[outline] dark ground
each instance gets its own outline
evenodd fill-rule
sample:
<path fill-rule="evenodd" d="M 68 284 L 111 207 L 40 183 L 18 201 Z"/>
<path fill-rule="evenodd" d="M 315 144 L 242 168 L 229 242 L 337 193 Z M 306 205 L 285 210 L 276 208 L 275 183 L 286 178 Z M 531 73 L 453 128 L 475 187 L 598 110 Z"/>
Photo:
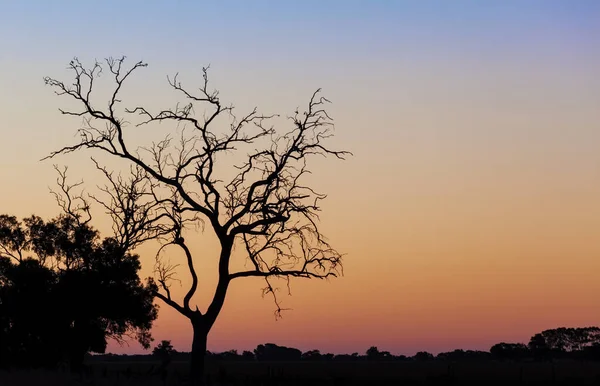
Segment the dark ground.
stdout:
<path fill-rule="evenodd" d="M 482 362 L 458 362 L 454 363 L 439 361 L 417 362 L 412 361 L 404 362 L 280 362 L 276 363 L 242 362 L 221 362 L 208 364 L 209 384 L 218 385 L 412 385 L 571 385 L 600 385 L 600 362 L 588 362 L 565 360 L 552 363 L 539 363 L 535 362 L 517 363 L 488 361 Z M 174 362 L 169 365 L 166 372 L 151 374 L 159 366 L 158 362 L 97 362 L 90 364 L 87 373 L 81 376 L 67 373 L 38 371 L 26 372 L 0 372 L 0 386 L 19 386 L 42 385 L 56 386 L 69 385 L 157 385 L 186 385 L 187 364 L 183 362 Z"/>

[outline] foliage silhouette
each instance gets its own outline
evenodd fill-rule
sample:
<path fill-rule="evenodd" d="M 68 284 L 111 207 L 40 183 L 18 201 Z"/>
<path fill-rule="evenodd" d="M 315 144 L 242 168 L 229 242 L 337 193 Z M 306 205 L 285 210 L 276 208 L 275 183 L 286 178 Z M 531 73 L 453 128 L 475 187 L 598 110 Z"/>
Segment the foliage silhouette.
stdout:
<path fill-rule="evenodd" d="M 594 351 L 593 347 L 600 344 L 600 328 L 596 327 L 570 328 L 560 327 L 562 328 L 551 329 L 545 330 L 540 333 L 534 335 L 530 340 L 528 346 L 535 358 L 548 360 L 554 358 L 581 356 Z"/>
<path fill-rule="evenodd" d="M 526 344 L 520 343 L 508 343 L 502 342 L 492 346 L 490 349 L 490 353 L 493 358 L 503 360 L 521 360 L 530 357 L 530 351 Z"/>
<path fill-rule="evenodd" d="M 309 350 L 309 351 L 302 353 L 301 358 L 302 360 L 306 360 L 310 361 L 315 360 L 320 360 L 322 359 L 322 355 L 319 350 Z"/>
<path fill-rule="evenodd" d="M 162 359 L 164 358 L 168 358 L 170 359 L 175 352 L 176 354 L 176 350 L 173 347 L 170 340 L 163 340 L 153 349 L 152 354 L 153 355 Z"/>
<path fill-rule="evenodd" d="M 426 352 L 420 352 L 410 358 L 404 355 L 393 355 L 385 351 L 381 351 L 375 346 L 370 347 L 363 356 L 356 353 L 350 354 L 323 354 L 318 350 L 310 350 L 300 354 L 300 350 L 293 348 L 280 346 L 270 343 L 258 345 L 253 353 L 245 350 L 241 355 L 235 350 L 231 350 L 219 353 L 208 353 L 207 358 L 211 361 L 254 361 L 270 363 L 276 361 L 292 361 L 315 362 L 325 361 L 348 362 L 364 361 L 368 362 L 375 361 L 414 361 L 470 362 L 493 361 L 518 361 L 525 360 L 530 361 L 534 358 L 533 353 L 528 346 L 522 343 L 508 343 L 502 342 L 492 346 L 489 352 L 483 351 L 457 349 L 452 351 L 439 353 L 435 357 L 431 354 Z M 565 359 L 600 360 L 600 343 L 595 343 L 588 337 L 596 330 L 595 326 L 576 330 L 588 333 L 587 341 L 592 343 L 569 352 L 565 351 L 552 351 L 556 356 L 550 356 L 546 359 Z M 140 358 L 144 356 L 119 356 L 112 355 L 98 357 L 99 361 L 123 359 L 129 361 L 133 358 Z M 176 357 L 180 360 L 189 359 L 190 353 L 182 352 L 177 352 Z M 546 330 L 545 335 L 553 335 L 562 329 Z"/>
<path fill-rule="evenodd" d="M 53 271 L 41 265 L 38 261 L 27 258 L 16 264 L 10 261 L 8 257 L 0 256 L 0 280 L 2 285 L 0 289 L 0 302 L 2 306 L 2 318 L 4 322 L 2 345 L 3 367 L 18 366 L 47 367 L 56 365 L 59 359 L 60 353 L 56 352 L 62 342 L 57 338 L 61 334 L 56 334 L 59 320 L 47 317 L 56 314 L 52 304 L 57 277 Z M 0 217 L 0 223 L 6 218 Z M 46 322 L 40 324 L 41 319 Z"/>
<path fill-rule="evenodd" d="M 150 328 L 157 315 L 157 309 L 153 302 L 152 288 L 143 285 L 138 276 L 140 265 L 138 256 L 130 253 L 111 238 L 100 239 L 99 233 L 80 217 L 65 213 L 47 222 L 34 215 L 19 222 L 14 216 L 0 215 L 0 297 L 2 329 L 2 361 L 5 366 L 29 367 L 52 366 L 67 360 L 73 370 L 80 370 L 85 356 L 88 352 L 104 353 L 109 338 L 122 342 L 128 337 L 134 337 L 145 347 L 149 347 L 151 339 Z"/>
<path fill-rule="evenodd" d="M 159 367 L 155 371 L 155 373 L 160 373 L 164 378 L 166 375 L 166 368 L 172 361 L 177 352 L 173 347 L 169 340 L 162 340 L 153 350 L 152 355 L 157 358 L 160 359 L 161 363 Z"/>
<path fill-rule="evenodd" d="M 383 358 L 387 356 L 389 356 L 389 352 L 380 352 L 378 348 L 376 346 L 372 346 L 366 351 L 366 355 L 367 359 L 372 360 L 378 360 Z"/>
<path fill-rule="evenodd" d="M 490 358 L 490 354 L 489 352 L 474 350 L 467 350 L 457 349 L 450 352 L 444 352 L 440 353 L 436 356 L 436 360 L 437 359 L 449 361 L 472 360 L 486 360 Z"/>
<path fill-rule="evenodd" d="M 263 345 L 258 345 L 254 351 L 256 359 L 260 361 L 298 361 L 301 359 L 302 353 L 300 350 L 283 346 L 279 346 L 271 343 L 267 343 Z"/>
<path fill-rule="evenodd" d="M 418 361 L 426 361 L 433 360 L 434 358 L 433 354 L 430 353 L 425 351 L 419 351 L 421 352 L 417 352 L 414 356 L 414 359 Z"/>
<path fill-rule="evenodd" d="M 341 254 L 329 245 L 317 226 L 319 204 L 326 196 L 305 185 L 304 180 L 308 172 L 307 161 L 316 156 L 332 156 L 342 160 L 350 153 L 331 149 L 324 144 L 332 135 L 332 120 L 324 108 L 329 101 L 315 92 L 310 99 L 305 112 L 296 111 L 288 120 L 289 128 L 277 131 L 271 123 L 279 116 L 259 114 L 255 109 L 239 118 L 235 117 L 233 107 L 224 105 L 216 92 L 208 89 L 207 68 L 203 69 L 203 82 L 197 95 L 183 87 L 176 76 L 168 81 L 172 89 L 186 100 L 186 104 L 154 113 L 141 106 L 119 110 L 121 91 L 131 74 L 147 65 L 141 61 L 126 69 L 123 59 L 107 59 L 105 66 L 98 62 L 86 69 L 77 58 L 68 64 L 75 80 L 67 83 L 48 77 L 44 81 L 60 96 L 67 96 L 79 105 L 79 110 L 60 112 L 66 115 L 82 117 L 85 125 L 79 130 L 81 142 L 52 153 L 49 157 L 84 149 L 91 149 L 129 162 L 132 168 L 128 179 L 124 179 L 96 163 L 110 182 L 105 192 L 111 197 L 108 201 L 98 200 L 112 216 L 120 240 L 135 243 L 155 238 L 163 243 L 159 252 L 171 247 L 183 254 L 192 282 L 181 303 L 171 297 L 170 284 L 175 275 L 174 266 L 157 254 L 156 277 L 148 279 L 157 297 L 190 320 L 193 330 L 191 372 L 194 383 L 202 383 L 208 334 L 222 309 L 230 283 L 236 279 L 247 277 L 262 278 L 265 282 L 264 294 L 273 295 L 278 317 L 282 310 L 273 279 L 282 278 L 289 282 L 290 277 L 323 279 L 341 275 Z M 211 302 L 204 311 L 190 305 L 199 284 L 194 259 L 184 235 L 189 226 L 201 223 L 209 226 L 220 243 L 218 282 Z M 148 148 L 136 147 L 126 135 L 129 119 L 141 118 L 137 126 L 171 122 L 173 129 L 184 124 L 178 144 L 173 144 L 173 132 Z M 103 70 L 107 70 L 113 84 L 106 109 L 92 102 L 96 83 Z M 235 246 L 245 253 L 252 269 L 230 273 L 230 260 Z M 230 167 L 234 177 L 224 177 L 227 157 L 237 153 L 245 160 Z M 198 118 L 194 112 L 205 107 L 204 117 Z M 225 129 L 219 129 L 218 124 L 224 124 Z"/>
<path fill-rule="evenodd" d="M 255 360 L 255 356 L 253 352 L 249 351 L 243 351 L 242 356 L 241 354 L 242 359 L 247 360 L 251 360 L 251 361 Z"/>
<path fill-rule="evenodd" d="M 375 346 L 371 346 L 366 352 L 367 359 L 368 358 L 378 358 L 380 353 L 377 347 Z"/>

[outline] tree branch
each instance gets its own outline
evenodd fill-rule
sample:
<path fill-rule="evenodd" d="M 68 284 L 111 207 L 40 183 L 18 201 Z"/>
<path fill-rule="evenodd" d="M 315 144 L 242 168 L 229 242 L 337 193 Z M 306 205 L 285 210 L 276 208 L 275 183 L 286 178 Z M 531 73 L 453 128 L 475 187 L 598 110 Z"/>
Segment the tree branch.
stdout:
<path fill-rule="evenodd" d="M 185 225 L 206 218 L 221 243 L 217 288 L 204 317 L 211 326 L 223 306 L 230 280 L 242 277 L 263 277 L 267 283 L 266 293 L 272 293 L 279 313 L 281 308 L 269 279 L 276 277 L 291 278 L 321 278 L 336 277 L 342 274 L 342 255 L 330 246 L 318 227 L 320 202 L 327 197 L 302 182 L 309 171 L 307 162 L 315 156 L 345 159 L 351 152 L 331 149 L 326 143 L 333 135 L 333 121 L 324 108 L 328 100 L 320 95 L 320 88 L 313 93 L 304 113 L 297 111 L 284 122 L 290 125 L 289 131 L 279 131 L 268 124 L 279 115 L 263 115 L 255 108 L 238 119 L 233 112 L 235 108 L 223 104 L 217 92 L 208 89 L 208 68 L 202 68 L 203 81 L 198 92 L 192 93 L 181 85 L 177 75 L 166 79 L 171 89 L 184 98 L 184 103 L 154 113 L 142 106 L 124 109 L 123 114 L 139 119 L 135 126 L 170 123 L 177 127 L 184 125 L 179 145 L 172 146 L 172 134 L 167 134 L 163 140 L 146 147 L 133 148 L 125 139 L 126 121 L 118 115 L 119 96 L 126 81 L 134 71 L 147 65 L 139 61 L 126 71 L 123 58 L 105 60 L 114 83 L 107 110 L 97 109 L 90 101 L 95 81 L 103 68 L 97 61 L 89 71 L 75 58 L 68 67 L 76 74 L 73 87 L 48 77 L 44 81 L 60 95 L 66 95 L 80 103 L 82 110 L 60 113 L 84 117 L 84 126 L 79 130 L 80 144 L 64 147 L 50 154 L 47 158 L 84 149 L 97 149 L 131 163 L 130 179 L 126 180 L 95 163 L 110 182 L 102 189 L 110 199 L 101 203 L 113 219 L 115 232 L 126 246 L 135 246 L 153 238 L 164 242 L 159 252 L 167 245 L 176 244 L 183 249 L 193 282 L 184 297 L 182 306 L 171 299 L 168 282 L 172 277 L 172 267 L 163 265 L 157 270 L 158 282 L 163 292 L 159 297 L 188 317 L 192 318 L 189 304 L 197 289 L 198 280 L 190 250 L 181 238 Z M 221 157 L 240 152 L 243 147 L 252 148 L 242 163 L 234 165 L 234 177 L 227 180 L 219 179 Z M 236 242 L 241 242 L 254 269 L 230 274 L 229 269 L 232 248 Z M 216 126 L 220 118 L 229 119 L 228 128 L 221 130 Z M 199 106 L 207 109 L 202 117 L 195 113 Z"/>
<path fill-rule="evenodd" d="M 189 304 L 191 299 L 195 293 L 198 285 L 198 278 L 195 270 L 191 253 L 189 249 L 185 243 L 183 238 L 180 237 L 175 240 L 175 244 L 179 246 L 184 250 L 187 260 L 188 268 L 192 277 L 192 283 L 190 288 L 184 297 L 184 308 L 189 311 L 191 311 Z"/>
<path fill-rule="evenodd" d="M 70 185 L 66 183 L 67 178 L 66 174 L 68 169 L 65 165 L 62 171 L 56 164 L 54 168 L 59 175 L 57 179 L 57 184 L 62 192 L 61 194 L 49 188 L 50 191 L 54 196 L 59 206 L 60 206 L 64 213 L 76 220 L 79 225 L 85 225 L 89 223 L 92 218 L 89 204 L 82 194 L 73 195 L 72 190 L 82 185 L 83 181 Z"/>

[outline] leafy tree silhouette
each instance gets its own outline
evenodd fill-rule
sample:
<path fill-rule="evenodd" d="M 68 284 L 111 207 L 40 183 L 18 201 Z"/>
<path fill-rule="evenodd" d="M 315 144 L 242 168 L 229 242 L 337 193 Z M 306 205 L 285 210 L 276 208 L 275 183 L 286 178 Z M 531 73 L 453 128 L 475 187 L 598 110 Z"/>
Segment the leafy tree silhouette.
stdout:
<path fill-rule="evenodd" d="M 255 360 L 255 356 L 253 352 L 246 350 L 242 352 L 242 358 L 245 360 L 251 361 L 249 360 Z"/>
<path fill-rule="evenodd" d="M 320 352 L 320 350 L 310 350 L 302 354 L 301 357 L 302 360 L 312 360 L 312 361 L 316 360 L 320 360 L 322 359 L 322 355 Z"/>
<path fill-rule="evenodd" d="M 169 356 L 176 352 L 176 351 L 172 345 L 170 340 L 163 340 L 153 349 L 152 354 L 158 357 Z"/>
<path fill-rule="evenodd" d="M 381 353 L 376 346 L 371 346 L 366 352 L 367 359 L 372 360 L 376 360 L 380 358 L 382 354 Z"/>
<path fill-rule="evenodd" d="M 508 343 L 502 342 L 492 346 L 490 349 L 490 353 L 493 358 L 497 359 L 520 360 L 526 358 L 530 356 L 530 351 L 526 344 L 520 343 Z"/>
<path fill-rule="evenodd" d="M 59 320 L 50 316 L 56 315 L 53 305 L 54 296 L 53 290 L 57 282 L 57 275 L 51 270 L 43 266 L 37 261 L 26 257 L 19 263 L 12 263 L 7 256 L 0 256 L 0 280 L 2 284 L 0 291 L 0 302 L 2 306 L 2 318 L 5 322 L 2 344 L 4 366 L 26 366 L 39 367 L 44 366 L 53 367 L 60 358 L 60 353 L 56 351 L 61 345 Z M 0 215 L 0 223 L 7 218 Z"/>
<path fill-rule="evenodd" d="M 434 358 L 433 354 L 430 353 L 425 351 L 420 351 L 415 354 L 414 359 L 418 361 L 426 361 L 433 360 Z"/>
<path fill-rule="evenodd" d="M 158 238 L 163 244 L 159 252 L 171 246 L 182 253 L 192 280 L 190 287 L 180 303 L 171 296 L 170 285 L 176 269 L 158 253 L 156 277 L 148 280 L 156 296 L 189 320 L 193 329 L 190 369 L 193 383 L 202 383 L 208 335 L 222 309 L 231 281 L 251 277 L 265 280 L 264 294 L 272 294 L 276 307 L 276 317 L 283 311 L 272 279 L 281 278 L 288 280 L 292 277 L 325 279 L 341 274 L 341 254 L 330 246 L 317 225 L 319 204 L 326 196 L 317 192 L 303 182 L 308 172 L 307 161 L 316 156 L 332 156 L 343 160 L 350 152 L 331 150 L 325 143 L 332 135 L 332 120 L 324 109 L 328 100 L 319 95 L 320 89 L 313 94 L 304 113 L 297 111 L 289 119 L 289 127 L 278 131 L 272 123 L 278 116 L 259 114 L 255 109 L 239 118 L 235 117 L 233 107 L 224 105 L 216 92 L 208 89 L 207 68 L 203 69 L 203 83 L 196 94 L 181 86 L 176 76 L 168 81 L 173 90 L 187 100 L 186 104 L 154 113 L 143 107 L 119 110 L 121 92 L 127 79 L 146 64 L 140 61 L 126 69 L 123 58 L 106 60 L 106 67 L 97 62 L 90 68 L 85 68 L 77 58 L 68 64 L 76 79 L 67 83 L 48 77 L 44 80 L 59 95 L 69 97 L 79 105 L 80 110 L 60 111 L 66 115 L 82 117 L 85 125 L 79 131 L 81 142 L 52 153 L 49 157 L 84 149 L 91 149 L 128 162 L 132 168 L 128 179 L 124 179 L 96 163 L 110 182 L 105 192 L 111 197 L 108 201 L 100 201 L 111 215 L 122 240 L 139 242 Z M 184 236 L 189 225 L 207 224 L 219 241 L 218 282 L 211 302 L 204 312 L 190 304 L 199 284 L 192 253 Z M 185 125 L 175 146 L 172 133 L 148 148 L 136 147 L 126 134 L 128 121 L 140 117 L 137 126 L 170 123 L 175 127 Z M 91 102 L 98 78 L 105 68 L 114 83 L 106 108 Z M 230 262 L 234 245 L 246 255 L 252 268 L 236 272 L 230 272 Z M 226 159 L 244 159 L 228 169 Z M 204 117 L 196 117 L 195 111 L 204 108 Z M 218 128 L 217 124 L 225 124 L 225 130 Z"/>
<path fill-rule="evenodd" d="M 123 342 L 129 337 L 134 337 L 147 349 L 151 341 L 150 329 L 157 316 L 157 308 L 153 303 L 153 287 L 143 285 L 138 276 L 140 267 L 139 256 L 131 253 L 114 238 L 101 239 L 98 232 L 90 226 L 89 206 L 75 207 L 71 205 L 78 198 L 70 195 L 70 186 L 66 185 L 65 175 L 61 174 L 60 184 L 64 194 L 59 201 L 65 212 L 48 222 L 34 215 L 19 222 L 14 216 L 0 215 L 0 303 L 2 307 L 3 333 L 7 343 L 3 350 L 15 366 L 52 366 L 63 360 L 68 360 L 73 371 L 80 370 L 85 356 L 89 352 L 105 353 L 108 338 Z"/>
<path fill-rule="evenodd" d="M 258 345 L 254 351 L 255 356 L 258 361 L 295 361 L 300 360 L 302 354 L 300 350 L 293 348 L 283 346 L 279 346 L 275 344 L 269 343 Z"/>
<path fill-rule="evenodd" d="M 177 353 L 177 352 L 172 345 L 170 340 L 163 340 L 152 350 L 152 355 L 160 359 L 161 363 L 160 368 L 156 371 L 160 372 L 164 370 L 171 362 L 173 358 L 173 355 Z"/>
<path fill-rule="evenodd" d="M 489 359 L 490 352 L 469 350 L 456 349 L 450 352 L 442 352 L 437 355 L 436 359 L 455 361 L 462 360 L 480 360 Z"/>
<path fill-rule="evenodd" d="M 559 328 L 545 330 L 540 333 L 536 334 L 531 338 L 528 346 L 536 358 L 541 359 L 557 358 L 566 356 L 574 353 L 587 351 L 588 352 L 593 352 L 592 346 L 600 344 L 600 327 L 593 327 L 571 328 L 561 327 Z"/>

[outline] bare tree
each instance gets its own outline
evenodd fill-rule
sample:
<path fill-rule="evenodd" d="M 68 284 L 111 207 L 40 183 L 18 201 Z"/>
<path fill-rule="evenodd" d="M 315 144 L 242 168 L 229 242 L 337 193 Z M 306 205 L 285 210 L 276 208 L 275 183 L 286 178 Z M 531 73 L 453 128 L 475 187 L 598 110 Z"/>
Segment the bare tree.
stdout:
<path fill-rule="evenodd" d="M 111 197 L 101 202 L 113 219 L 115 234 L 126 244 L 159 238 L 162 242 L 161 251 L 168 246 L 180 247 L 192 279 L 191 286 L 180 303 L 172 297 L 169 287 L 175 266 L 157 254 L 157 276 L 149 281 L 155 285 L 157 297 L 189 319 L 193 327 L 191 371 L 193 380 L 199 384 L 203 376 L 207 336 L 223 305 L 229 285 L 235 278 L 258 277 L 266 281 L 264 292 L 273 295 L 278 316 L 282 310 L 271 279 L 296 277 L 324 279 L 342 274 L 341 254 L 329 245 L 318 226 L 319 202 L 327 197 L 302 184 L 308 172 L 307 161 L 314 156 L 332 156 L 343 160 L 350 152 L 331 150 L 325 143 L 332 134 L 333 122 L 325 110 L 326 100 L 318 89 L 311 97 L 305 112 L 288 117 L 288 129 L 282 132 L 269 125 L 277 115 L 260 115 L 256 108 L 240 118 L 235 117 L 233 107 L 222 104 L 217 92 L 208 89 L 207 67 L 202 69 L 203 82 L 197 94 L 183 87 L 177 77 L 167 78 L 170 87 L 186 100 L 186 104 L 155 112 L 139 106 L 117 112 L 122 87 L 134 71 L 148 65 L 140 61 L 125 69 L 123 57 L 118 59 L 109 58 L 103 63 L 96 62 L 91 68 L 85 68 L 77 58 L 68 64 L 75 81 L 70 85 L 46 76 L 45 83 L 53 88 L 58 95 L 70 97 L 79 103 L 81 110 L 74 111 L 60 110 L 62 114 L 83 117 L 83 125 L 79 130 L 80 142 L 53 152 L 46 158 L 83 149 L 94 149 L 127 161 L 131 164 L 130 177 L 123 179 L 96 163 L 110 182 L 103 190 Z M 194 267 L 194 259 L 183 234 L 188 224 L 207 223 L 220 242 L 218 281 L 212 300 L 205 311 L 189 306 L 198 286 L 198 276 Z M 174 142 L 172 133 L 150 147 L 134 147 L 125 139 L 126 127 L 130 125 L 123 116 L 142 118 L 135 126 L 172 122 L 175 128 L 184 125 L 179 140 Z M 113 82 L 107 108 L 99 108 L 91 99 L 98 77 L 106 68 Z M 218 178 L 222 157 L 240 153 L 243 146 L 250 149 L 243 161 L 229 168 L 233 175 L 225 181 Z M 234 245 L 242 246 L 251 265 L 251 269 L 230 273 L 230 260 Z M 205 107 L 205 112 L 200 119 L 194 110 Z M 217 121 L 226 121 L 225 128 L 219 131 Z"/>

